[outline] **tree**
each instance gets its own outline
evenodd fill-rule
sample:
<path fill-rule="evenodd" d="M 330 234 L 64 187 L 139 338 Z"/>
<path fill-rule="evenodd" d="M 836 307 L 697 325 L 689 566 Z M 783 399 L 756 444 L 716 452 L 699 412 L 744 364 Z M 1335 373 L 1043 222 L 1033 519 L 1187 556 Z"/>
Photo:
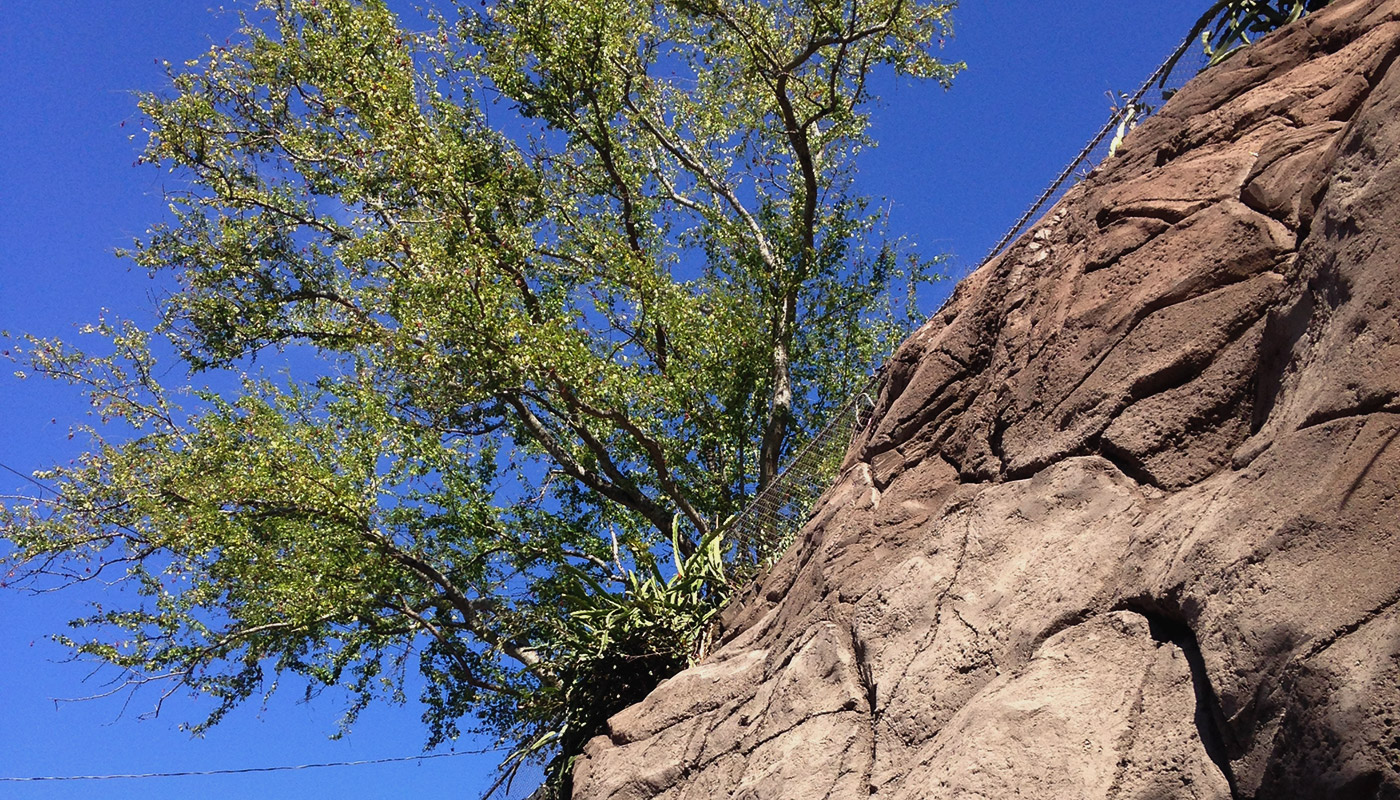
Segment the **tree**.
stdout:
<path fill-rule="evenodd" d="M 126 254 L 173 283 L 154 330 L 106 320 L 90 330 L 110 344 L 96 355 L 59 341 L 27 340 L 19 355 L 27 370 L 71 382 L 89 394 L 98 414 L 91 452 L 72 466 L 41 473 L 57 493 L 7 505 L 0 519 L 16 583 L 38 589 L 103 580 L 126 586 L 76 623 L 73 649 L 119 670 L 131 687 L 161 682 L 160 699 L 184 688 L 215 700 L 197 733 L 286 674 L 350 692 L 346 725 L 368 702 L 403 701 L 413 660 L 421 673 L 430 746 L 460 735 L 460 719 L 518 745 L 511 763 L 552 754 L 551 785 L 565 792 L 572 757 L 605 719 L 686 664 L 727 589 L 725 561 L 745 557 L 723 538 L 724 522 L 773 479 L 791 443 L 818 426 L 913 319 L 913 302 L 888 300 L 931 279 L 936 261 L 913 257 L 852 186 L 871 103 L 867 80 L 877 68 L 947 83 L 960 67 L 935 58 L 953 4 L 912 0 L 795 1 L 504 0 L 436 12 L 427 31 L 407 31 L 380 0 L 264 0 L 245 17 L 238 39 L 170 72 L 171 91 L 141 98 L 149 135 L 143 159 L 172 171 L 171 214 Z M 223 382 L 220 392 L 162 385 L 157 354 Z"/>

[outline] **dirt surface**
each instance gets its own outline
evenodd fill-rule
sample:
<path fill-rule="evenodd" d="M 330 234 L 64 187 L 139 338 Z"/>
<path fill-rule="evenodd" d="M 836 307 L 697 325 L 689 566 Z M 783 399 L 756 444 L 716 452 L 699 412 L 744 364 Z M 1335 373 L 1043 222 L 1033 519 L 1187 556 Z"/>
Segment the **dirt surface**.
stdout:
<path fill-rule="evenodd" d="M 1400 0 L 1351 0 L 1312 15 L 1192 82 L 1013 247 L 964 281 L 947 305 L 897 352 L 872 425 L 853 446 L 842 475 L 793 549 L 726 614 L 723 647 L 611 721 L 609 735 L 592 740 L 577 769 L 575 797 L 585 800 L 936 798 L 1400 798 L 1400 228 Z"/>

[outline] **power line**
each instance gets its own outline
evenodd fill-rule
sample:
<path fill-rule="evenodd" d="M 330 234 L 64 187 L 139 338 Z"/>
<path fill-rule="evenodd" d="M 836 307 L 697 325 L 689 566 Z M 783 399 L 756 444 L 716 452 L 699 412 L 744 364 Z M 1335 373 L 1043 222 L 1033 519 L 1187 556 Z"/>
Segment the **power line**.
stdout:
<path fill-rule="evenodd" d="M 0 462 L 0 469 L 7 471 L 36 486 L 43 490 L 55 494 L 59 494 L 56 490 L 31 476 Z"/>
<path fill-rule="evenodd" d="M 351 761 L 317 763 L 294 765 L 194 771 L 93 775 L 59 776 L 0 777 L 0 782 L 51 782 L 159 778 L 251 774 L 324 768 L 396 763 L 500 752 L 496 749 L 484 749 L 431 754 Z"/>

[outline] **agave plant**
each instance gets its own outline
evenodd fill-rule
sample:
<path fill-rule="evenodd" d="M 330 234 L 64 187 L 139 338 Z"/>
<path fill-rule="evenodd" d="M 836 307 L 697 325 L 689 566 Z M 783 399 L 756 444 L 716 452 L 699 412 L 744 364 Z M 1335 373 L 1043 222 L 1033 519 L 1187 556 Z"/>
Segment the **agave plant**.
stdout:
<path fill-rule="evenodd" d="M 1307 13 L 1325 7 L 1332 0 L 1217 0 L 1198 21 L 1189 38 L 1199 37 L 1209 59 L 1208 66 L 1214 66 L 1265 34 L 1297 20 Z"/>
<path fill-rule="evenodd" d="M 1199 38 L 1208 59 L 1206 67 L 1215 66 L 1267 33 L 1297 20 L 1306 14 L 1328 5 L 1333 0 L 1216 0 L 1198 20 L 1187 38 L 1188 41 Z M 1160 84 L 1164 87 L 1183 51 L 1173 57 L 1162 74 Z"/>
<path fill-rule="evenodd" d="M 624 568 L 619 561 L 613 581 L 621 586 L 608 587 L 587 570 L 565 565 L 574 582 L 563 582 L 559 604 L 566 614 L 557 624 L 559 686 L 546 688 L 529 699 L 530 707 L 518 709 L 520 718 L 534 724 L 503 764 L 500 778 L 487 795 L 510 782 L 525 764 L 544 762 L 545 782 L 531 800 L 560 800 L 571 796 L 573 764 L 587 739 L 605 729 L 608 717 L 643 699 L 659 682 L 704 658 L 711 644 L 719 614 L 734 587 L 726 569 L 727 542 L 724 525 L 704 536 L 689 555 L 682 555 L 679 517 L 672 531 L 670 571 L 662 567 L 663 551 L 636 553 L 636 568 Z"/>

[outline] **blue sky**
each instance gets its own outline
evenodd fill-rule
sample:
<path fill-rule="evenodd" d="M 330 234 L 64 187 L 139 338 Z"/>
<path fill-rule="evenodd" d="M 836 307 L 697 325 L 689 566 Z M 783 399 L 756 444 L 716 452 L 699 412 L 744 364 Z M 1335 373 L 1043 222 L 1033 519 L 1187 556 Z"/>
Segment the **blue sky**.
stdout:
<path fill-rule="evenodd" d="M 137 4 L 79 0 L 17 0 L 0 5 L 0 315 L 0 330 L 66 337 L 107 308 L 139 321 L 152 318 L 154 282 L 112 254 L 164 214 L 161 171 L 133 165 L 141 145 L 133 91 L 163 88 L 162 58 L 179 63 L 232 34 L 237 19 L 198 0 L 145 0 Z M 970 65 L 951 91 L 881 79 L 884 106 L 876 113 L 874 134 L 881 144 L 863 157 L 859 179 L 865 193 L 888 198 L 892 231 L 909 236 L 926 253 L 949 252 L 955 273 L 970 268 L 1105 119 L 1112 92 L 1131 92 L 1183 36 L 1209 2 L 1164 3 L 1159 0 L 966 0 L 954 15 L 956 32 L 944 55 Z M 138 720 L 145 702 L 123 709 L 120 697 L 78 703 L 53 700 L 96 694 L 102 687 L 84 681 L 90 668 L 63 661 L 64 651 L 45 638 L 82 610 L 78 598 L 61 594 L 33 597 L 0 590 L 0 777 L 212 770 L 413 755 L 425 739 L 416 706 L 372 709 L 344 740 L 330 741 L 340 709 L 334 697 L 299 703 L 293 689 L 264 708 L 244 707 L 202 739 L 192 739 L 177 726 L 199 715 L 199 705 L 177 694 L 155 720 Z M 0 783 L 0 798 L 138 797 L 148 800 L 261 796 L 353 800 L 411 795 L 474 797 L 489 784 L 497 755 L 465 756 L 420 762 L 239 776 L 32 784 Z M 82 403 L 62 388 L 17 380 L 0 373 L 0 463 L 25 473 L 75 456 L 68 426 L 82 417 Z M 0 494 L 23 489 L 22 479 L 0 472 Z M 952 286 L 947 283 L 919 301 L 931 311 Z M 490 742 L 463 742 L 457 749 L 488 747 Z"/>

